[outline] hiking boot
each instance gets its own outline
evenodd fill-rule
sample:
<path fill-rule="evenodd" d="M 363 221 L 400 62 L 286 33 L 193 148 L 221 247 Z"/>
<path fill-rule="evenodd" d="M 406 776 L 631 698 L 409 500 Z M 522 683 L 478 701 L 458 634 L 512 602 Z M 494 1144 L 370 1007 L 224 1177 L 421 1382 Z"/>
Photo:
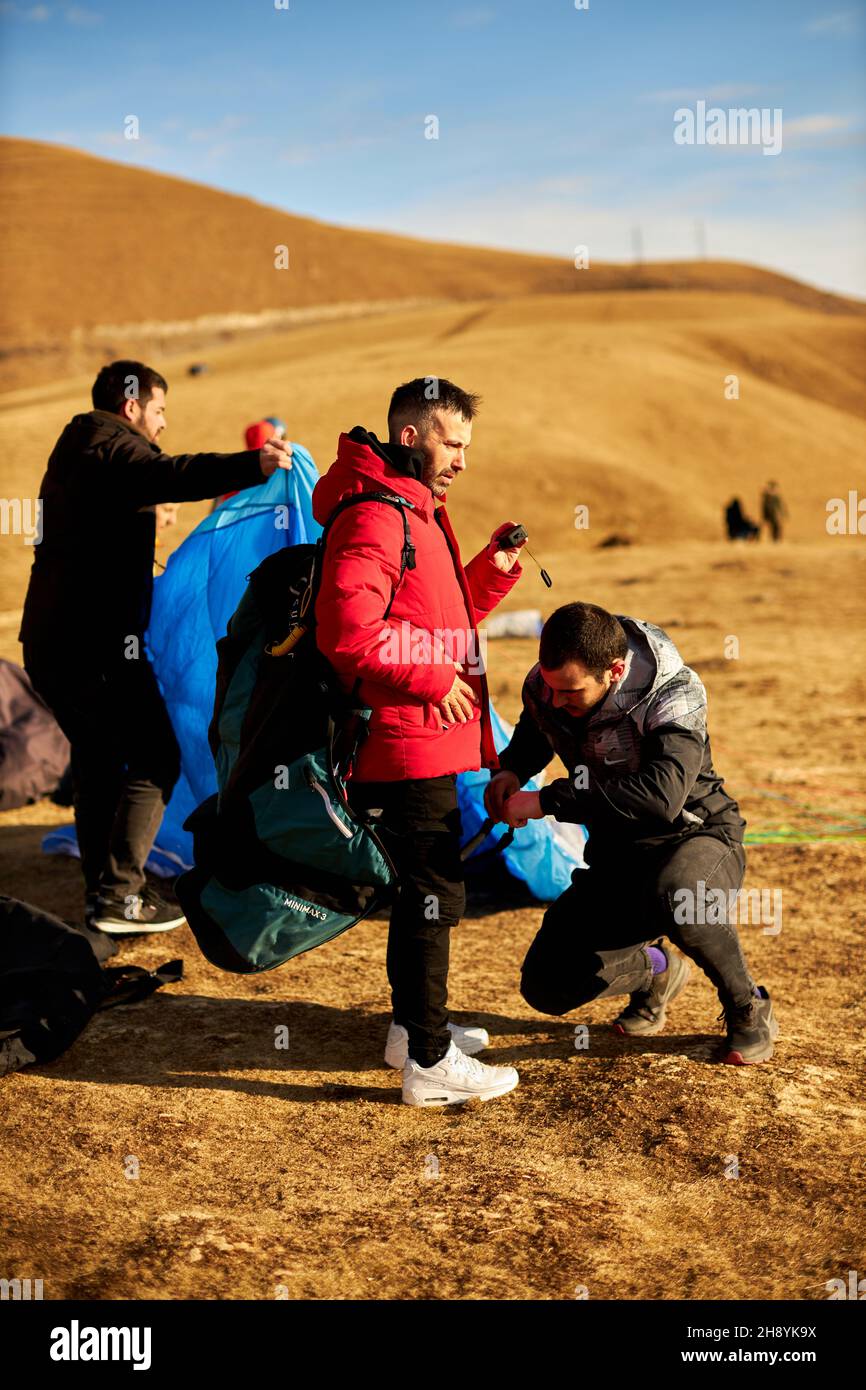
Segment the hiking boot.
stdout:
<path fill-rule="evenodd" d="M 506 1094 L 518 1085 L 519 1077 L 515 1068 L 508 1066 L 492 1066 L 481 1063 L 460 1051 L 452 1040 L 444 1058 L 431 1067 L 422 1067 L 407 1057 L 403 1073 L 402 1098 L 404 1103 L 414 1106 L 438 1107 L 463 1103 L 474 1098 L 484 1101 Z"/>
<path fill-rule="evenodd" d="M 768 992 L 763 986 L 759 986 L 757 995 L 743 1006 L 726 1005 L 719 1019 L 726 1022 L 725 1054 L 722 1060 L 728 1064 L 740 1065 L 757 1063 L 768 1060 L 773 1056 L 775 1040 L 779 1032 L 779 1025 L 773 1013 L 771 1001 Z"/>
<path fill-rule="evenodd" d="M 662 950 L 668 962 L 668 969 L 653 976 L 649 989 L 632 993 L 628 1005 L 613 1023 L 613 1031 L 630 1036 L 651 1036 L 661 1032 L 666 1022 L 667 1007 L 686 985 L 691 973 L 691 968 L 685 958 L 673 952 L 670 947 L 662 947 L 660 942 L 654 942 L 654 947 Z"/>
<path fill-rule="evenodd" d="M 454 1023 L 448 1023 L 448 1030 L 452 1040 L 465 1055 L 474 1055 L 489 1046 L 489 1034 L 481 1027 L 462 1027 Z M 386 1066 L 402 1070 L 408 1057 L 408 1032 L 404 1027 L 391 1021 L 388 1032 L 384 1058 Z"/>
<path fill-rule="evenodd" d="M 111 896 L 100 896 L 92 918 L 87 924 L 110 934 L 138 934 L 165 931 L 181 926 L 186 920 L 179 907 L 169 905 L 147 885 L 141 895 L 130 894 L 123 898 Z"/>

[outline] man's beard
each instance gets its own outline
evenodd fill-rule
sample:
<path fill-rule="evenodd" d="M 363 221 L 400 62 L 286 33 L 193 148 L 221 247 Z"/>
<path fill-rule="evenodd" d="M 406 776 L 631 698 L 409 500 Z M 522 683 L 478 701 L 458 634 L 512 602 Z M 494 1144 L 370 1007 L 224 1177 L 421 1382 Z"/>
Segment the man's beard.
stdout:
<path fill-rule="evenodd" d="M 422 447 L 418 447 L 416 451 L 422 458 L 421 480 L 431 491 L 435 497 L 440 499 L 446 495 L 447 489 L 444 484 L 438 482 L 438 475 L 435 462 L 430 453 Z M 439 470 L 440 473 L 448 470 Z"/>

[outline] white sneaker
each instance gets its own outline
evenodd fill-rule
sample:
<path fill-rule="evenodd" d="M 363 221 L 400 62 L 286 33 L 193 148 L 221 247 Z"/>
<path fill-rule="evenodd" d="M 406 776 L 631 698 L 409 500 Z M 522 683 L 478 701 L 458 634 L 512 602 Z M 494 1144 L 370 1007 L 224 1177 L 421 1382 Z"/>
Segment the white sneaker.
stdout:
<path fill-rule="evenodd" d="M 425 1069 L 408 1057 L 403 1070 L 402 1101 L 414 1106 L 442 1106 L 462 1103 L 474 1098 L 488 1100 L 508 1093 L 519 1084 L 519 1075 L 514 1067 L 486 1065 L 460 1051 L 452 1040 L 448 1053 L 434 1066 Z"/>
<path fill-rule="evenodd" d="M 448 1029 L 452 1040 L 465 1055 L 474 1055 L 489 1046 L 489 1035 L 485 1029 L 478 1027 L 462 1027 L 454 1023 L 448 1023 Z M 408 1057 L 408 1033 L 406 1028 L 392 1021 L 389 1027 L 384 1058 L 386 1066 L 402 1070 Z"/>

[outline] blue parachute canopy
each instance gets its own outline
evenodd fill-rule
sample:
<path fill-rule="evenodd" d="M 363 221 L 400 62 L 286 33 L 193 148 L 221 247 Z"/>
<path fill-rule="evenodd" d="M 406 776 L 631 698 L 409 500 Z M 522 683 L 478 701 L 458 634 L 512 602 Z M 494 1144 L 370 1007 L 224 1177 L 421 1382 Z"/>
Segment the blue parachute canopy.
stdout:
<path fill-rule="evenodd" d="M 244 592 L 247 577 L 267 555 L 284 546 L 315 541 L 322 531 L 312 514 L 312 492 L 319 475 L 311 456 L 301 445 L 293 444 L 293 468 L 276 472 L 269 481 L 231 496 L 203 521 L 170 557 L 164 574 L 155 580 L 152 615 L 145 641 L 181 748 L 182 772 L 167 809 L 146 867 L 160 876 L 173 876 L 192 865 L 192 835 L 182 828 L 186 817 L 216 790 L 216 776 L 206 734 L 213 710 L 217 663 L 216 646 Z M 540 819 L 517 831 L 512 845 L 503 851 L 507 867 L 543 902 L 555 898 L 568 886 L 573 868 L 582 865 L 582 833 L 578 827 L 559 827 Z M 484 771 L 462 774 L 457 783 L 465 839 L 475 835 L 485 818 L 482 794 L 490 773 Z M 74 827 L 60 827 L 43 838 L 45 852 L 78 853 Z M 507 743 L 511 732 L 491 708 L 497 750 Z M 478 854 L 497 839 L 496 834 L 479 847 Z"/>
<path fill-rule="evenodd" d="M 207 517 L 171 556 L 164 574 L 155 581 L 151 620 L 146 641 L 182 753 L 182 774 L 165 813 L 156 843 L 161 851 L 189 866 L 192 860 L 192 838 L 182 824 L 195 807 L 216 791 L 215 769 L 206 734 L 213 710 L 217 663 L 216 642 L 225 634 L 227 625 L 245 590 L 247 577 L 267 555 L 283 547 L 316 540 L 322 529 L 313 518 L 311 496 L 319 474 L 311 457 L 300 445 L 293 444 L 293 469 L 276 471 L 268 482 L 232 495 Z"/>
<path fill-rule="evenodd" d="M 573 869 L 586 867 L 582 856 L 587 834 L 582 826 L 563 824 L 545 818 L 528 822 L 526 826 L 516 831 L 513 842 L 502 851 L 506 866 L 513 875 L 524 882 L 535 897 L 542 901 L 552 901 L 569 887 Z M 479 831 L 486 818 L 482 797 L 491 774 L 486 770 L 462 773 L 458 779 L 458 799 L 465 842 Z M 512 727 L 498 715 L 491 702 L 490 709 L 496 751 L 500 752 L 510 742 Z M 467 862 L 467 872 L 471 872 L 472 860 L 494 846 L 507 827 L 500 824 L 490 832 Z M 536 777 L 526 783 L 526 789 L 538 790 L 542 784 Z"/>

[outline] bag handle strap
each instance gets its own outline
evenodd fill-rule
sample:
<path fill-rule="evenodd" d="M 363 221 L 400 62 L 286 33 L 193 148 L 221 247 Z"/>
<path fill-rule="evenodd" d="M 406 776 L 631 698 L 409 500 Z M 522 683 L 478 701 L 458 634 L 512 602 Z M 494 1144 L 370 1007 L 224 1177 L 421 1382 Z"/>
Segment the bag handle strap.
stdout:
<path fill-rule="evenodd" d="M 399 576 L 382 619 L 387 619 L 406 570 L 416 568 L 415 548 L 412 541 L 405 509 L 414 509 L 414 504 L 399 495 L 376 491 L 369 491 L 354 494 L 341 500 L 328 517 L 323 531 L 316 544 L 315 558 L 308 583 L 301 600 L 298 623 L 283 641 L 265 649 L 268 655 L 277 657 L 287 655 L 309 629 L 310 625 L 306 618 L 320 586 L 322 562 L 329 531 L 337 517 L 348 508 L 361 502 L 376 501 L 395 507 L 401 514 L 403 525 L 403 542 Z"/>

